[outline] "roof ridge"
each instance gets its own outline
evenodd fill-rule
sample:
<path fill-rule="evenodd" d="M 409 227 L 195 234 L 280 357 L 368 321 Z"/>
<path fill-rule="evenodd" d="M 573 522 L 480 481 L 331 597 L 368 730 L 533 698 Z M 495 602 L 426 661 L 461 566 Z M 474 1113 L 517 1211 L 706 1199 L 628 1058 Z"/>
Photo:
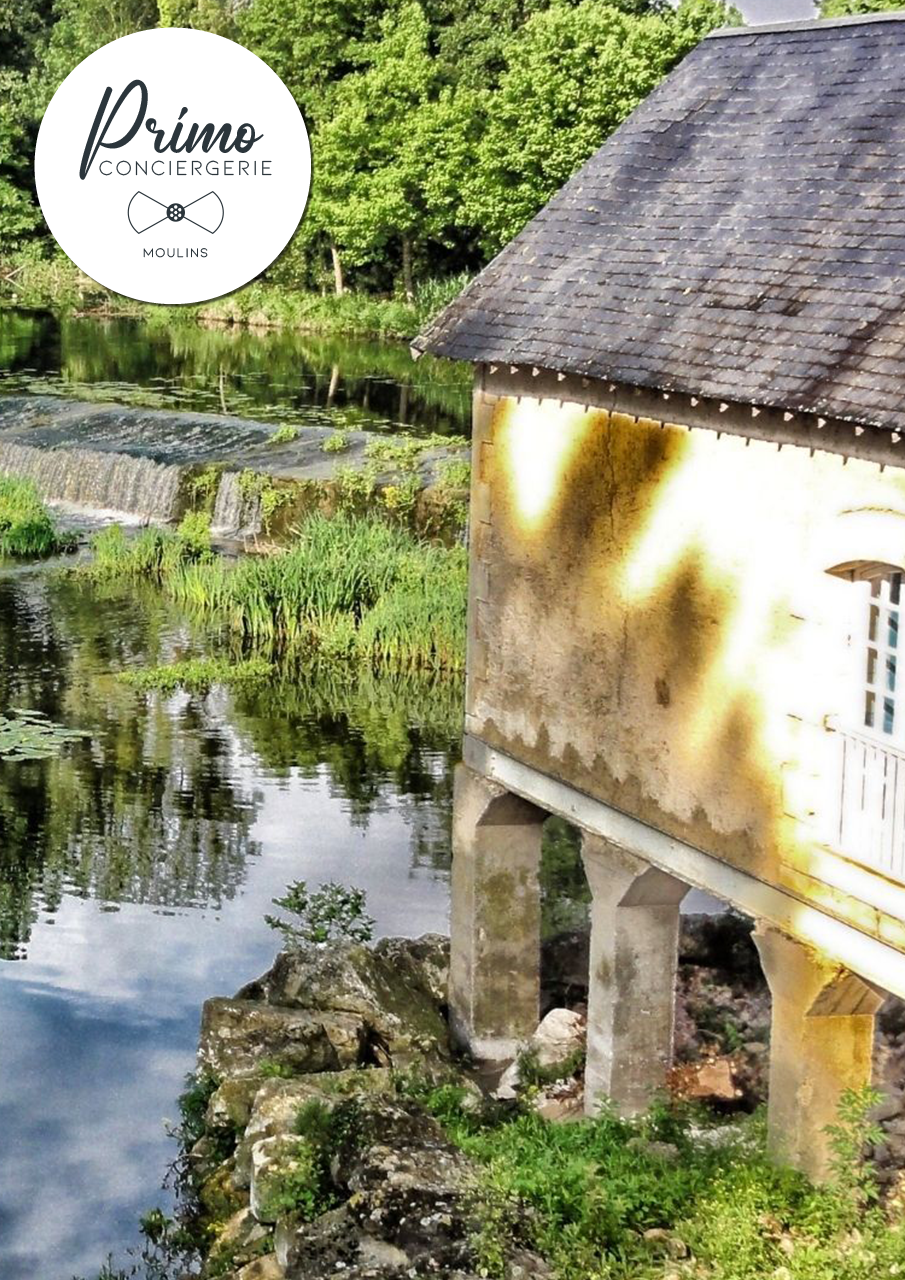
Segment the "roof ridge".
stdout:
<path fill-rule="evenodd" d="M 706 39 L 733 37 L 800 31 L 817 31 L 831 28 L 866 25 L 876 23 L 905 21 L 905 9 L 886 12 L 857 15 L 826 19 L 804 19 L 795 21 L 770 23 L 753 26 L 721 27 L 709 33 Z"/>

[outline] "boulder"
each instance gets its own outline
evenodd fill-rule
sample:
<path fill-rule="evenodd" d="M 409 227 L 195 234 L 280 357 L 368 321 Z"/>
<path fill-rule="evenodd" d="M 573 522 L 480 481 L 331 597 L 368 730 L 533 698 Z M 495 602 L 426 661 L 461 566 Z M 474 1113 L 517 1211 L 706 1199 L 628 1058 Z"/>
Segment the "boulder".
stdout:
<path fill-rule="evenodd" d="M 362 1018 L 347 1012 L 315 1012 L 300 1008 L 279 1007 L 251 1000 L 216 997 L 204 1002 L 198 1059 L 200 1068 L 220 1077 L 232 1078 L 259 1075 L 263 1062 L 274 1063 L 297 1072 L 331 1071 L 358 1065 L 365 1053 L 366 1028 Z"/>
<path fill-rule="evenodd" d="M 417 940 L 385 939 L 372 947 L 361 944 L 342 944 L 328 948 L 313 946 L 286 949 L 280 954 L 269 971 L 239 992 L 236 1000 L 300 1010 L 313 1014 L 354 1017 L 365 1028 L 362 1064 L 400 1067 L 446 1060 L 450 1055 L 444 1008 L 448 942 L 430 935 Z"/>
<path fill-rule="evenodd" d="M 563 1008 L 557 1008 L 550 1011 L 543 1019 L 518 1057 L 503 1073 L 495 1094 L 498 1099 L 511 1100 L 517 1096 L 521 1076 L 520 1059 L 526 1051 L 532 1055 L 539 1067 L 546 1071 L 555 1071 L 559 1066 L 566 1070 L 579 1059 L 585 1048 L 586 1036 L 586 1019 L 575 1011 Z"/>
<path fill-rule="evenodd" d="M 268 1255 L 249 1262 L 238 1271 L 236 1280 L 285 1280 L 285 1272 L 273 1255 Z"/>

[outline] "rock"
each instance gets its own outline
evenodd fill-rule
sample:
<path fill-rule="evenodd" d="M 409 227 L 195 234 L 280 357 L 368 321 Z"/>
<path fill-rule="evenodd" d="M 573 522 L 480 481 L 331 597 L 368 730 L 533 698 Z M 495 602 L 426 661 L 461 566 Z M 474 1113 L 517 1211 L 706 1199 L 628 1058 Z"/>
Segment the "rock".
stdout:
<path fill-rule="evenodd" d="M 732 1058 L 722 1057 L 701 1062 L 686 1064 L 672 1068 L 669 1074 L 669 1087 L 674 1096 L 688 1100 L 707 1101 L 711 1103 L 727 1103 L 734 1104 L 738 1101 L 740 1093 L 735 1081 Z"/>
<path fill-rule="evenodd" d="M 293 1210 L 307 1190 L 314 1192 L 318 1184 L 319 1168 L 317 1154 L 305 1138 L 293 1135 L 280 1135 L 263 1139 L 254 1144 L 251 1153 L 250 1201 L 251 1211 L 259 1222 L 272 1223 Z"/>
<path fill-rule="evenodd" d="M 357 1102 L 353 1125 L 332 1156 L 331 1171 L 336 1186 L 349 1194 L 349 1209 L 364 1234 L 394 1244 L 405 1252 L 411 1265 L 428 1258 L 440 1266 L 468 1266 L 472 1225 L 469 1209 L 474 1174 L 466 1157 L 448 1141 L 437 1123 L 414 1104 L 376 1097 Z"/>
<path fill-rule="evenodd" d="M 289 1220 L 278 1223 L 275 1233 L 275 1255 L 284 1267 L 288 1280 L 317 1280 L 341 1270 L 346 1274 L 348 1269 L 355 1265 L 358 1257 L 360 1234 L 347 1205 L 320 1214 L 313 1222 L 298 1224 Z"/>
<path fill-rule="evenodd" d="M 242 1131 L 247 1125 L 257 1091 L 267 1081 L 265 1076 L 249 1076 L 224 1080 L 211 1096 L 208 1105 L 205 1120 L 206 1125 L 209 1129 Z"/>
<path fill-rule="evenodd" d="M 362 1018 L 346 1012 L 312 1012 L 302 1009 L 282 1008 L 249 1000 L 217 997 L 206 1001 L 203 1010 L 198 1066 L 218 1076 L 232 1078 L 259 1074 L 262 1061 L 273 1062 L 295 1071 L 331 1071 L 358 1065 L 365 1054 L 366 1028 Z"/>
<path fill-rule="evenodd" d="M 447 941 L 430 935 L 417 940 L 385 939 L 372 948 L 362 944 L 344 944 L 328 948 L 308 947 L 283 950 L 268 973 L 238 992 L 238 1000 L 286 1007 L 322 1015 L 355 1017 L 365 1029 L 362 1064 L 403 1067 L 432 1060 L 445 1061 L 450 1056 L 447 1025 L 442 1011 L 448 950 Z"/>
<path fill-rule="evenodd" d="M 306 1103 L 316 1100 L 330 1107 L 351 1093 L 389 1092 L 394 1087 L 391 1071 L 375 1068 L 369 1068 L 329 1073 L 315 1073 L 292 1079 L 271 1079 L 263 1083 L 257 1091 L 244 1134 L 236 1149 L 234 1184 L 248 1187 L 251 1176 L 252 1149 L 262 1138 L 293 1134 L 299 1112 Z"/>
<path fill-rule="evenodd" d="M 270 1236 L 269 1229 L 258 1221 L 246 1206 L 228 1219 L 220 1231 L 210 1251 L 207 1266 L 215 1274 L 221 1272 L 224 1267 L 237 1268 L 256 1259 Z"/>
<path fill-rule="evenodd" d="M 668 1253 L 671 1258 L 676 1259 L 686 1258 L 688 1251 L 687 1245 L 671 1231 L 665 1228 L 650 1228 L 644 1232 L 643 1237 L 646 1241 Z"/>
<path fill-rule="evenodd" d="M 893 1094 L 885 1097 L 870 1113 L 871 1119 L 878 1123 L 881 1123 L 894 1120 L 902 1115 L 903 1109 L 903 1100 L 901 1096 Z"/>
<path fill-rule="evenodd" d="M 390 964 L 400 973 L 407 972 L 410 980 L 417 985 L 424 985 L 438 1008 L 445 1008 L 448 996 L 450 941 L 448 937 L 440 934 L 427 934 L 415 939 L 392 937 L 380 939 L 374 946 L 374 952 L 381 960 Z"/>
<path fill-rule="evenodd" d="M 566 1065 L 580 1056 L 585 1047 L 586 1029 L 585 1019 L 575 1011 L 563 1008 L 558 1008 L 550 1011 L 543 1019 L 533 1034 L 522 1052 L 529 1051 L 543 1070 Z M 519 1057 L 504 1071 L 494 1096 L 501 1100 L 510 1100 L 517 1096 L 521 1075 Z"/>
<path fill-rule="evenodd" d="M 562 1122 L 578 1120 L 584 1116 L 584 1099 L 583 1088 L 566 1094 L 542 1092 L 534 1103 L 534 1109 L 542 1118 L 552 1122 Z"/>
<path fill-rule="evenodd" d="M 273 1255 L 266 1255 L 247 1264 L 240 1269 L 237 1275 L 237 1280 L 284 1280 L 285 1272 Z"/>

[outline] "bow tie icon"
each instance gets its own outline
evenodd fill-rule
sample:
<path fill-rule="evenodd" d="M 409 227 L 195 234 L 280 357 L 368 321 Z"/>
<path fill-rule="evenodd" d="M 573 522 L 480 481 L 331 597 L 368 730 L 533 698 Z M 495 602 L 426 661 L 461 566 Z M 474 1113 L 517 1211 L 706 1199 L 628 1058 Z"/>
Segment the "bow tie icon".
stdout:
<path fill-rule="evenodd" d="M 224 206 L 219 196 L 213 191 L 185 205 L 176 202 L 166 205 L 142 192 L 136 192 L 130 200 L 127 211 L 128 220 L 134 231 L 140 234 L 165 220 L 177 223 L 184 220 L 189 221 L 212 234 L 218 230 L 224 217 Z"/>

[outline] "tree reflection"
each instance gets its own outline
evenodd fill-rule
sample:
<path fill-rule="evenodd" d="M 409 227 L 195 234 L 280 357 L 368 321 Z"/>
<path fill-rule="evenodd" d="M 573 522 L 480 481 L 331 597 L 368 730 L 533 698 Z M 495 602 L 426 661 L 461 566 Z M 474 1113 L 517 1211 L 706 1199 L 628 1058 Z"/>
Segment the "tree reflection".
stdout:
<path fill-rule="evenodd" d="M 54 721 L 85 730 L 87 736 L 48 761 L 0 761 L 0 958 L 21 958 L 37 916 L 55 911 L 65 893 L 94 898 L 108 905 L 134 901 L 160 910 L 219 905 L 242 885 L 248 859 L 260 853 L 251 831 L 260 802 L 240 765 L 250 757 L 285 782 L 327 773 L 330 787 L 347 800 L 355 823 L 366 825 L 370 814 L 393 803 L 411 828 L 413 865 L 445 870 L 448 861 L 452 774 L 461 732 L 462 684 L 379 678 L 372 673 L 297 672 L 258 689 L 230 696 L 221 691 L 168 698 L 135 693 L 115 677 L 128 665 L 163 662 L 205 650 L 205 637 L 192 631 L 160 594 L 150 589 L 99 593 L 42 569 L 0 573 L 0 708 L 25 707 L 42 711 Z"/>
<path fill-rule="evenodd" d="M 470 371 L 425 356 L 416 365 L 405 344 L 303 335 L 289 331 L 257 333 L 238 327 L 173 326 L 150 320 L 65 317 L 1 311 L 0 316 L 0 387 L 178 410 L 226 412 L 268 421 L 335 426 L 391 428 L 404 425 L 416 432 L 467 433 L 470 410 Z"/>

